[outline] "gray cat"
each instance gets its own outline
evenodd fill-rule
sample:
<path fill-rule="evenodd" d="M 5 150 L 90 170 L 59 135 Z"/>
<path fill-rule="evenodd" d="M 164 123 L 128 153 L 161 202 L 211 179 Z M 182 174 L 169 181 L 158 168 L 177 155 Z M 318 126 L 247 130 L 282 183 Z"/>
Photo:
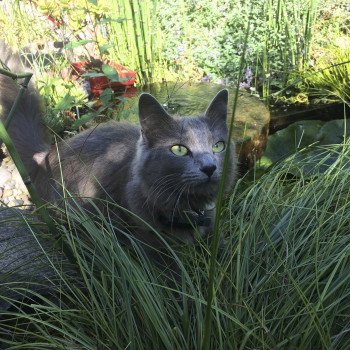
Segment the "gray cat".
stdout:
<path fill-rule="evenodd" d="M 124 123 L 110 122 L 98 125 L 54 146 L 47 141 L 40 116 L 40 100 L 34 86 L 30 84 L 8 130 L 41 197 L 47 201 L 58 202 L 62 197 L 62 184 L 70 195 L 79 197 L 82 205 L 91 209 L 91 197 L 99 208 L 108 208 L 116 223 L 123 221 L 132 226 L 134 231 L 142 240 L 152 244 L 156 241 L 149 226 L 169 236 L 175 237 L 187 242 L 193 242 L 195 231 L 204 234 L 210 232 L 213 219 L 214 208 L 228 140 L 226 121 L 227 113 L 228 91 L 223 89 L 216 95 L 203 115 L 194 117 L 184 117 L 170 116 L 153 96 L 143 93 L 139 99 L 139 112 L 140 126 Z M 18 85 L 12 80 L 0 74 L 0 100 L 3 118 L 7 116 L 18 90 Z M 12 53 L 10 49 L 1 42 L 0 49 L 1 60 L 14 72 L 23 72 L 19 56 Z M 230 148 L 230 160 L 226 185 L 229 189 L 234 179 L 235 166 L 234 157 L 234 144 Z"/>

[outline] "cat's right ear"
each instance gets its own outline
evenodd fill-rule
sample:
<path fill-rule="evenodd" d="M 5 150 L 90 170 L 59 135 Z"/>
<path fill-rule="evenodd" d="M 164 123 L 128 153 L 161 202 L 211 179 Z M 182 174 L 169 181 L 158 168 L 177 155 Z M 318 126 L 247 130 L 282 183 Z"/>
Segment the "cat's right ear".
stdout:
<path fill-rule="evenodd" d="M 139 98 L 138 108 L 139 112 L 139 118 L 143 135 L 147 138 L 157 137 L 157 135 L 161 133 L 162 129 L 167 132 L 171 127 L 173 122 L 173 118 L 168 114 L 157 100 L 151 95 L 147 93 L 142 93 Z"/>
<path fill-rule="evenodd" d="M 205 116 L 212 120 L 226 124 L 227 115 L 228 107 L 228 90 L 226 89 L 222 89 L 224 90 L 219 91 L 210 104 L 206 112 L 205 111 Z"/>

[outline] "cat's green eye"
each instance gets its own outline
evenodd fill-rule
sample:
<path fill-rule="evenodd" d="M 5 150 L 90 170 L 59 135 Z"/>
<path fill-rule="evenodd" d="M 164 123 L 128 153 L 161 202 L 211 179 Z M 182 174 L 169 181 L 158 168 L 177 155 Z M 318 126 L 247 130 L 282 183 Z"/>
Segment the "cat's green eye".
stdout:
<path fill-rule="evenodd" d="M 178 156 L 185 156 L 187 155 L 189 151 L 185 146 L 177 144 L 177 145 L 172 146 L 170 150 L 171 150 L 172 153 Z"/>
<path fill-rule="evenodd" d="M 218 142 L 214 145 L 213 145 L 212 149 L 214 153 L 218 153 L 222 152 L 225 148 L 225 143 L 224 141 L 220 141 Z"/>

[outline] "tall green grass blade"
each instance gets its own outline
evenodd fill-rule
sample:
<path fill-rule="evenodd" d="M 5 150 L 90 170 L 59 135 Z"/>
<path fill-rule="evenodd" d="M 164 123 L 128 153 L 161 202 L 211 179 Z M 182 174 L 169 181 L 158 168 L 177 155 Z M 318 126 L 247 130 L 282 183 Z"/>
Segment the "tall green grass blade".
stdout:
<path fill-rule="evenodd" d="M 224 196 L 225 194 L 225 187 L 226 177 L 228 176 L 227 172 L 229 167 L 230 153 L 230 142 L 228 142 L 224 162 L 222 176 L 220 183 L 216 204 L 216 210 L 214 223 L 212 243 L 210 249 L 209 275 L 208 282 L 208 290 L 206 311 L 205 318 L 205 322 L 204 335 L 202 347 L 204 349 L 209 349 L 210 345 L 212 321 L 212 306 L 215 296 L 215 288 L 214 283 L 217 260 L 217 256 L 219 241 L 220 221 Z M 248 22 L 243 45 L 242 55 L 240 61 L 239 74 L 239 78 L 237 82 L 234 99 L 228 134 L 228 140 L 231 140 L 233 129 L 233 125 L 239 90 L 239 82 L 240 82 L 244 66 L 245 52 L 246 52 L 250 28 L 250 22 Z"/>

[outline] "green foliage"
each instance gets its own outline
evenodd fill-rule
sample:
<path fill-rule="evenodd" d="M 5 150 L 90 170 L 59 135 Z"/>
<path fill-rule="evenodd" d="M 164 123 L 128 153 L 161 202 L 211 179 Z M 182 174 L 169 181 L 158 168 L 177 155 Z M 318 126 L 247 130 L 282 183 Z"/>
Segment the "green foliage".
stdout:
<path fill-rule="evenodd" d="M 222 55 L 218 66 L 221 72 L 237 78 L 237 60 L 239 60 L 242 42 L 244 24 L 250 19 L 252 24 L 252 33 L 249 39 L 249 54 L 246 60 L 246 65 L 251 71 L 250 76 L 245 77 L 248 84 L 262 89 L 263 97 L 267 97 L 271 88 L 279 89 L 285 86 L 288 80 L 290 72 L 302 69 L 309 64 L 310 47 L 312 36 L 311 29 L 315 19 L 317 1 L 288 1 L 278 0 L 256 1 L 252 0 L 248 2 L 240 2 L 238 7 L 236 3 L 228 10 L 229 14 L 225 31 L 220 39 L 222 47 L 221 51 Z"/>
<path fill-rule="evenodd" d="M 264 96 L 268 95 L 270 87 L 279 88 L 285 85 L 291 71 L 301 69 L 309 64 L 310 48 L 312 37 L 311 29 L 314 23 L 317 12 L 317 0 L 304 1 L 296 0 L 291 1 L 276 0 L 254 1 L 204 1 L 189 2 L 178 0 L 174 2 L 165 1 L 161 7 L 162 19 L 167 44 L 165 48 L 166 56 L 174 62 L 178 63 L 195 61 L 202 71 L 222 77 L 227 77 L 234 81 L 242 72 L 238 72 L 239 62 L 242 52 L 246 24 L 251 21 L 251 33 L 249 37 L 245 71 L 249 67 L 246 80 L 248 87 L 262 87 Z"/>
<path fill-rule="evenodd" d="M 45 100 L 46 111 L 45 112 L 45 121 L 50 129 L 59 134 L 66 129 L 70 129 L 76 117 L 76 108 L 84 106 L 88 102 L 86 92 L 77 84 L 71 81 L 64 80 L 58 77 L 53 77 L 49 75 L 44 75 L 38 82 L 38 87 Z"/>
<path fill-rule="evenodd" d="M 329 47 L 330 43 L 335 43 L 340 37 L 349 36 L 350 25 L 349 2 L 348 0 L 339 0 L 335 2 L 334 0 L 323 0 L 319 10 L 319 14 L 314 25 L 314 47 L 312 56 L 312 60 L 317 59 L 321 53 L 322 48 Z"/>
<path fill-rule="evenodd" d="M 66 44 L 66 49 L 71 50 L 78 48 L 83 49 L 74 53 L 88 57 L 102 58 L 103 53 L 100 48 L 107 44 L 107 40 L 100 27 L 100 21 L 105 18 L 105 14 L 109 8 L 109 2 L 105 0 L 94 1 L 78 0 L 73 2 L 62 0 L 53 2 L 46 0 L 36 0 L 34 3 L 37 10 L 41 12 L 44 18 L 48 19 L 48 15 L 54 21 L 53 25 L 56 38 Z"/>
<path fill-rule="evenodd" d="M 106 23 L 108 30 L 110 41 L 113 46 L 113 50 L 110 50 L 111 57 L 119 62 L 123 62 L 136 71 L 138 76 L 137 80 L 140 85 L 147 83 L 159 81 L 163 79 L 170 80 L 175 78 L 168 66 L 167 60 L 163 53 L 163 49 L 166 42 L 165 36 L 159 24 L 161 13 L 161 2 L 150 0 L 142 0 L 130 1 L 124 0 L 122 1 L 112 1 L 110 12 L 113 16 L 112 18 L 118 18 L 118 20 L 111 20 Z"/>
<path fill-rule="evenodd" d="M 273 0 L 255 1 L 204 0 L 188 1 L 183 0 L 145 1 L 89 1 L 81 0 L 73 2 L 62 0 L 55 2 L 44 0 L 38 0 L 32 3 L 16 2 L 5 6 L 6 10 L 0 14 L 0 21 L 6 29 L 6 38 L 16 47 L 34 42 L 42 44 L 47 52 L 50 48 L 49 41 L 60 41 L 65 43 L 63 54 L 71 60 L 88 59 L 92 57 L 100 59 L 112 59 L 137 71 L 139 85 L 147 82 L 198 79 L 204 75 L 233 81 L 243 72 L 238 72 L 238 67 L 246 23 L 250 19 L 252 27 L 244 70 L 245 74 L 241 87 L 254 89 L 267 98 L 271 92 L 282 89 L 295 82 L 310 66 L 317 70 L 318 58 L 322 53 L 324 47 L 341 35 L 347 35 L 350 21 L 347 9 L 347 0 L 334 1 L 328 0 L 321 3 L 317 0 Z M 49 14 L 57 23 L 52 26 L 47 18 Z M 37 17 L 38 11 L 43 15 Z"/>
<path fill-rule="evenodd" d="M 350 58 L 349 51 L 350 43 L 349 39 L 350 29 L 350 14 L 348 10 L 348 2 L 345 0 L 338 1 L 335 5 L 334 1 L 326 0 L 319 10 L 319 14 L 313 28 L 313 42 L 309 66 L 303 70 L 292 72 L 289 77 L 288 85 L 284 90 L 286 96 L 276 96 L 277 100 L 281 100 L 291 103 L 299 103 L 298 99 L 298 95 L 302 95 L 306 103 L 327 103 L 336 101 L 340 101 L 349 104 L 349 64 Z"/>
<path fill-rule="evenodd" d="M 325 148 L 323 156 L 301 160 L 294 155 L 276 166 L 253 186 L 248 188 L 241 196 L 232 197 L 229 208 L 231 215 L 227 222 L 228 228 L 237 227 L 238 236 L 233 247 L 235 264 L 221 274 L 233 274 L 232 280 L 235 288 L 230 291 L 236 298 L 236 315 L 243 323 L 266 340 L 269 345 L 264 348 L 302 349 L 321 348 L 345 349 L 349 344 L 350 337 L 343 333 L 348 327 L 348 323 L 343 317 L 346 306 L 343 297 L 349 293 L 350 281 L 346 276 L 346 267 L 349 262 L 349 241 L 346 231 L 349 209 L 348 171 L 349 163 L 349 140 L 339 149 L 338 145 Z M 315 166 L 314 177 L 305 177 L 298 170 L 314 161 Z M 331 154 L 337 160 L 323 173 L 317 171 Z M 263 348 L 261 344 L 256 344 L 250 335 L 245 347 L 249 348 Z M 250 320 L 256 320 L 254 327 Z"/>
<path fill-rule="evenodd" d="M 65 48 L 72 51 L 76 55 L 92 57 L 102 59 L 107 57 L 116 60 L 120 63 L 136 71 L 138 75 L 138 82 L 142 84 L 161 79 L 167 72 L 165 62 L 161 56 L 163 42 L 157 19 L 157 12 L 158 6 L 156 1 L 108 1 L 104 0 L 96 1 L 77 1 L 73 3 L 64 1 L 54 2 L 43 0 L 38 0 L 37 3 L 41 11 L 45 14 L 49 14 L 64 27 L 64 34 L 69 40 Z"/>
<path fill-rule="evenodd" d="M 174 1 L 166 0 L 159 3 L 159 19 L 164 37 L 164 45 L 163 54 L 169 65 L 176 72 L 185 80 L 190 76 L 218 73 L 217 66 L 220 53 L 220 45 L 218 41 L 218 37 L 223 31 L 226 25 L 226 12 L 230 1 L 227 0 L 221 1 L 216 0 L 212 1 L 203 0 L 195 1 L 178 0 Z"/>
<path fill-rule="evenodd" d="M 318 60 L 316 67 L 317 68 L 316 72 L 313 70 L 307 72 L 305 82 L 307 85 L 307 90 L 309 94 L 322 99 L 337 100 L 350 105 L 350 41 L 346 36 L 337 40 L 338 45 L 334 45 L 324 49 L 323 54 Z"/>
<path fill-rule="evenodd" d="M 94 120 L 98 122 L 110 119 L 121 120 L 120 112 L 122 108 L 119 104 L 123 102 L 123 98 L 117 96 L 111 88 L 105 89 L 96 101 L 89 101 L 87 93 L 77 81 L 71 81 L 48 75 L 44 75 L 38 82 L 39 91 L 43 95 L 46 109 L 44 111 L 44 119 L 46 124 L 54 133 L 62 136 L 65 131 L 70 133 L 80 129 Z M 107 76 L 113 81 L 119 81 L 120 80 L 115 69 L 105 64 L 106 68 L 102 67 L 104 73 L 98 73 L 90 72 L 83 75 L 88 77 Z"/>
<path fill-rule="evenodd" d="M 326 161 L 329 154 L 336 155 L 336 162 L 325 171 L 317 172 L 317 165 L 313 177 L 306 177 L 297 170 L 310 162 L 312 158 L 301 160 L 293 156 L 278 164 L 268 173 L 244 190 L 238 184 L 221 216 L 221 231 L 223 240 L 218 255 L 214 279 L 216 291 L 212 308 L 212 331 L 209 346 L 216 349 L 348 349 L 350 345 L 348 316 L 350 312 L 350 277 L 348 272 L 350 241 L 348 231 L 350 174 L 349 170 L 350 145 L 348 140 L 341 147 L 327 147 L 327 154 L 319 162 Z M 1 317 L 7 316 L 8 321 L 1 322 L 2 340 L 12 344 L 9 348 L 42 349 L 58 348 L 77 349 L 200 349 L 204 335 L 203 319 L 206 305 L 205 297 L 208 283 L 208 261 L 210 253 L 205 243 L 183 248 L 178 263 L 183 278 L 172 281 L 169 272 L 160 270 L 149 262 L 139 249 L 135 239 L 113 227 L 102 213 L 93 221 L 91 215 L 82 211 L 75 205 L 67 205 L 65 212 L 61 212 L 64 221 L 57 222 L 58 230 L 63 233 L 77 259 L 77 276 L 72 280 L 59 266 L 60 284 L 50 290 L 50 298 L 36 293 L 36 299 L 22 300 L 22 308 L 1 312 Z M 115 237 L 122 237 L 130 244 L 122 246 Z M 176 257 L 176 253 L 167 247 L 168 254 Z M 55 302 L 54 295 L 60 297 Z M 17 289 L 15 284 L 9 288 Z"/>
<path fill-rule="evenodd" d="M 42 44 L 54 38 L 54 34 L 51 29 L 50 22 L 43 20 L 43 18 L 38 16 L 38 14 L 32 6 L 26 2 L 20 1 L 10 1 L 6 2 L 3 2 L 0 7 L 0 28 L 1 38 L 10 43 L 11 47 L 18 49 L 28 46 L 32 43 Z"/>

